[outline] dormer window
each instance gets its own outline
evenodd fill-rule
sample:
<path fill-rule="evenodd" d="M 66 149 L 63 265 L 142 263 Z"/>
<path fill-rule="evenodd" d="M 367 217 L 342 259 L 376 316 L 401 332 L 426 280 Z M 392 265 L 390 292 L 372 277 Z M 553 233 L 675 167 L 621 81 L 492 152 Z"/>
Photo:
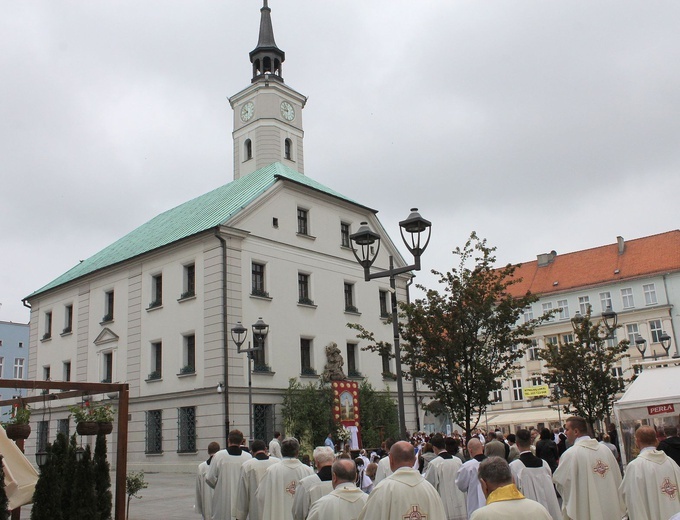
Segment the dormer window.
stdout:
<path fill-rule="evenodd" d="M 290 138 L 286 138 L 284 144 L 284 155 L 285 159 L 290 160 L 292 160 L 292 154 L 291 150 L 292 146 L 292 142 Z"/>
<path fill-rule="evenodd" d="M 246 139 L 245 143 L 244 144 L 244 156 L 246 161 L 252 159 L 252 142 L 250 139 Z"/>

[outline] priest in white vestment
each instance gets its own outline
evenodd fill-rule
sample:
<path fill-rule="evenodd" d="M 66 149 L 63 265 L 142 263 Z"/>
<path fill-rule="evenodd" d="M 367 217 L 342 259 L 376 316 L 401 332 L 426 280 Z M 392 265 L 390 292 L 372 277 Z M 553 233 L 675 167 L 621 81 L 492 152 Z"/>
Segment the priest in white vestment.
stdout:
<path fill-rule="evenodd" d="M 268 447 L 269 455 L 278 459 L 282 459 L 281 448 L 281 442 L 280 438 L 281 436 L 280 432 L 276 431 L 274 433 L 274 438 L 270 442 Z"/>
<path fill-rule="evenodd" d="M 486 501 L 478 477 L 478 469 L 480 462 L 486 458 L 484 454 L 484 448 L 480 440 L 473 437 L 468 443 L 468 452 L 472 458 L 464 463 L 459 470 L 456 477 L 455 482 L 460 491 L 466 493 L 466 503 L 468 519 L 475 510 L 485 505 Z"/>
<path fill-rule="evenodd" d="M 558 467 L 553 476 L 553 480 L 563 500 L 562 509 L 564 520 L 596 519 L 601 520 L 619 520 L 623 517 L 625 509 L 619 489 L 622 480 L 618 464 L 611 450 L 594 439 L 587 435 L 587 425 L 585 419 L 578 417 L 569 417 L 566 422 L 565 434 L 572 445 L 562 456 Z"/>
<path fill-rule="evenodd" d="M 356 475 L 356 465 L 350 459 L 339 459 L 332 464 L 332 480 L 333 492 L 317 500 L 312 506 L 308 516 L 308 520 L 357 520 L 369 496 L 355 485 Z"/>
<path fill-rule="evenodd" d="M 513 482 L 512 473 L 506 460 L 500 457 L 492 456 L 481 462 L 478 469 L 478 476 L 484 494 L 486 498 L 486 505 L 476 510 L 471 516 L 471 520 L 551 520 L 551 516 L 545 507 L 537 502 L 527 498 L 521 494 Z"/>
<path fill-rule="evenodd" d="M 467 520 L 466 498 L 464 493 L 457 488 L 455 481 L 458 471 L 463 464 L 460 459 L 449 453 L 446 449 L 446 442 L 442 435 L 436 435 L 429 439 L 436 456 L 428 465 L 427 469 L 424 474 L 424 478 L 433 485 L 439 494 L 442 500 L 446 514 L 446 520 Z"/>
<path fill-rule="evenodd" d="M 211 520 L 213 489 L 204 481 L 207 475 L 214 455 L 221 450 L 218 442 L 210 442 L 208 448 L 209 458 L 198 466 L 196 481 L 196 494 L 195 511 L 205 520 Z"/>
<path fill-rule="evenodd" d="M 228 445 L 226 450 L 221 450 L 214 455 L 205 481 L 214 491 L 212 503 L 212 520 L 236 520 L 236 500 L 242 463 L 252 458 L 249 453 L 242 451 L 240 446 L 243 441 L 243 434 L 238 430 L 232 430 L 228 435 Z"/>
<path fill-rule="evenodd" d="M 509 464 L 516 487 L 525 497 L 538 502 L 546 508 L 554 520 L 562 520 L 562 515 L 552 478 L 552 472 L 547 462 L 532 453 L 531 448 L 530 432 L 525 429 L 519 429 L 516 434 L 516 445 L 520 451 L 519 458 Z"/>
<path fill-rule="evenodd" d="M 237 501 L 236 516 L 237 520 L 264 520 L 259 510 L 256 495 L 259 484 L 268 468 L 273 464 L 278 463 L 280 459 L 266 454 L 264 441 L 258 440 L 254 440 L 251 446 L 251 451 L 253 458 L 245 462 L 241 467 L 240 480 Z"/>
<path fill-rule="evenodd" d="M 388 453 L 387 457 L 384 457 L 378 461 L 378 466 L 374 480 L 374 484 L 378 484 L 388 476 L 392 474 L 392 471 L 390 466 L 389 453 L 395 441 L 393 438 L 389 438 L 384 441 L 385 449 Z"/>
<path fill-rule="evenodd" d="M 413 466 L 416 460 L 413 446 L 409 442 L 399 441 L 390 448 L 390 462 L 393 473 L 375 486 L 359 516 L 359 520 L 400 520 L 412 518 L 421 518 L 429 520 L 445 520 L 446 516 L 440 496 L 431 484 L 425 480 Z"/>
<path fill-rule="evenodd" d="M 258 503 L 258 507 L 261 512 L 263 520 L 293 520 L 292 508 L 296 491 L 301 479 L 313 473 L 313 469 L 296 459 L 299 453 L 299 442 L 293 437 L 282 440 L 282 453 L 283 457 L 280 462 L 269 467 L 261 481 L 256 494 Z"/>
<path fill-rule="evenodd" d="M 669 457 L 664 452 L 654 449 L 657 445 L 657 438 L 654 428 L 647 426 L 641 426 L 635 433 L 635 444 L 640 450 L 639 455 L 627 465 L 621 488 L 624 501 L 628 510 L 629 520 L 646 520 L 667 519 L 680 512 L 680 467 Z"/>
<path fill-rule="evenodd" d="M 333 450 L 326 446 L 320 446 L 315 448 L 313 456 L 317 470 L 317 473 L 302 478 L 295 494 L 292 511 L 294 520 L 306 520 L 312 504 L 322 497 L 328 494 L 333 490 L 332 481 L 332 473 L 331 468 L 335 460 L 335 455 Z"/>

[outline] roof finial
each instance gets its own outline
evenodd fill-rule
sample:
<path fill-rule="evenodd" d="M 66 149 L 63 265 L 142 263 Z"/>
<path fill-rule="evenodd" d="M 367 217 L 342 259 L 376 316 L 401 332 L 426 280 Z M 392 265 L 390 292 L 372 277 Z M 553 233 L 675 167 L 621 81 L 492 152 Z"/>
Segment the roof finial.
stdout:
<path fill-rule="evenodd" d="M 263 0 L 263 6 L 264 8 L 268 8 L 268 0 Z"/>

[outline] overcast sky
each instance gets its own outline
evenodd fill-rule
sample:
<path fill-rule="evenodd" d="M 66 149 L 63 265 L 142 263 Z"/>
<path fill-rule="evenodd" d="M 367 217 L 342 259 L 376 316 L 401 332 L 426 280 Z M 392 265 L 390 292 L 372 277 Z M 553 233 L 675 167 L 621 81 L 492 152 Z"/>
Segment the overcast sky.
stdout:
<path fill-rule="evenodd" d="M 309 97 L 304 113 L 306 175 L 378 211 L 383 225 L 398 241 L 398 224 L 414 205 L 433 223 L 433 239 L 423 258 L 419 282 L 436 286 L 429 269 L 449 270 L 455 263 L 450 251 L 463 244 L 473 229 L 497 248 L 498 263 L 527 261 L 553 249 L 560 254 L 615 242 L 617 234 L 630 239 L 679 228 L 680 216 L 680 2 L 467 0 L 270 0 L 276 43 L 287 54 L 282 73 L 287 84 Z M 0 320 L 28 322 L 29 314 L 21 299 L 157 214 L 232 180 L 232 114 L 227 98 L 249 85 L 252 72 L 247 54 L 256 46 L 262 0 L 196 0 L 0 1 Z"/>

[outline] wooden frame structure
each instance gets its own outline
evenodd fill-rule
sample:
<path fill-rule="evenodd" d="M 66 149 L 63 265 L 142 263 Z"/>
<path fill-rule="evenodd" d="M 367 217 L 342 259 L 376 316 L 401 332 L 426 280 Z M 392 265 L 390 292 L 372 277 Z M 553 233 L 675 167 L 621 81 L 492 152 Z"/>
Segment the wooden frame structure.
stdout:
<path fill-rule="evenodd" d="M 129 397 L 129 385 L 125 383 L 100 383 L 78 382 L 32 381 L 9 379 L 0 379 L 0 388 L 9 388 L 35 390 L 44 390 L 45 394 L 27 397 L 21 397 L 0 401 L 0 406 L 13 405 L 20 403 L 43 402 L 68 398 L 78 397 L 83 395 L 118 392 L 118 405 L 117 416 L 118 424 L 115 490 L 115 520 L 125 520 L 127 460 Z M 61 390 L 57 393 L 50 393 L 50 390 Z"/>

